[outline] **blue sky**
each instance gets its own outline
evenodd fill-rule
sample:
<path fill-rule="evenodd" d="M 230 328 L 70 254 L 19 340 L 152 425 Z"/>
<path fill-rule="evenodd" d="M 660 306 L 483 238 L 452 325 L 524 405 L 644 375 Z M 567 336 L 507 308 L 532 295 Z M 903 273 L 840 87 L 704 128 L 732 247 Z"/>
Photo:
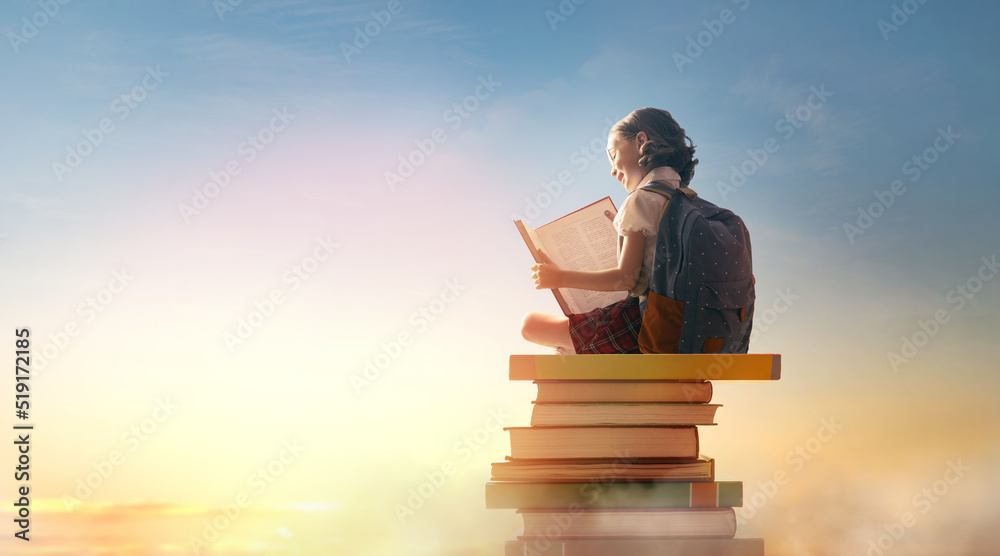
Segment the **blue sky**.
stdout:
<path fill-rule="evenodd" d="M 539 225 L 608 195 L 620 206 L 625 193 L 609 174 L 604 147 L 608 126 L 643 105 L 668 109 L 698 146 L 694 190 L 743 216 L 752 235 L 758 300 L 753 351 L 782 353 L 786 372 L 779 384 L 719 387 L 720 423 L 702 443 L 724 470 L 751 485 L 782 468 L 785 454 L 832 414 L 849 426 L 794 483 L 750 520 L 779 553 L 792 553 L 800 543 L 839 542 L 840 553 L 860 553 L 865 541 L 950 459 L 964 455 L 977 471 L 896 553 L 914 554 L 952 540 L 947 515 L 967 518 L 969 546 L 992 546 L 986 525 L 1000 510 L 976 494 L 996 487 L 997 388 L 995 336 L 1000 285 L 990 274 L 1000 235 L 994 149 L 998 142 L 998 9 L 990 2 L 586 2 L 245 1 L 219 16 L 213 1 L 52 3 L 16 0 L 0 7 L 4 174 L 0 181 L 0 313 L 7 329 L 30 325 L 41 349 L 53 350 L 68 323 L 81 329 L 39 373 L 38 418 L 57 444 L 39 447 L 40 499 L 57 502 L 162 399 L 170 396 L 182 407 L 91 500 L 112 505 L 141 501 L 211 509 L 239 488 L 233 484 L 295 437 L 311 448 L 260 504 L 321 503 L 348 511 L 325 518 L 359 554 L 454 554 L 504 540 L 517 519 L 480 508 L 481 483 L 508 448 L 505 434 L 492 435 L 414 522 L 397 523 L 391 508 L 497 407 L 523 425 L 533 396 L 529 386 L 506 382 L 507 355 L 540 352 L 517 335 L 523 312 L 559 310 L 550 294 L 531 289 L 528 255 L 510 220 L 536 205 Z M 789 516 L 803 499 L 830 504 L 843 535 L 815 523 L 790 527 Z M 284 299 L 235 347 L 225 341 L 276 289 Z M 122 270 L 135 278 L 89 319 L 78 307 L 102 293 Z M 938 326 L 925 345 L 895 368 L 888 356 L 925 331 L 937 313 Z M 394 354 L 390 365 L 360 393 L 352 382 L 370 361 Z M 451 549 L 428 538 L 448 531 L 456 518 L 469 526 Z M 838 498 L 826 494 L 829 482 L 843 475 L 862 477 Z M 400 173 L 400 158 L 418 160 L 412 174 L 390 188 L 386 173 Z M 187 473 L 183 457 L 192 448 L 205 456 L 201 475 Z M 88 153 L 69 172 L 52 171 L 83 143 Z M 335 245 L 328 259 L 307 261 L 324 241 Z M 299 283 L 284 279 L 297 267 L 309 270 Z M 852 503 L 877 509 L 863 516 L 849 511 Z M 32 35 L 23 18 L 46 22 Z M 976 289 L 960 306 L 958 286 Z M 200 194 L 212 198 L 187 219 Z M 869 466 L 856 465 L 858 453 L 873 454 Z M 734 167 L 752 175 L 734 183 Z"/>

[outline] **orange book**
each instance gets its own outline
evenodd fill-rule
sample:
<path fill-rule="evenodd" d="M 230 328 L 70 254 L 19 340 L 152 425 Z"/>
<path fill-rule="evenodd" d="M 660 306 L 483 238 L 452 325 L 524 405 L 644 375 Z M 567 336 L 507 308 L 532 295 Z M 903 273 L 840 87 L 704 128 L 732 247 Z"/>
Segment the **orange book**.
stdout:
<path fill-rule="evenodd" d="M 721 404 L 653 403 L 534 403 L 530 426 L 577 426 L 600 425 L 715 425 L 715 412 Z"/>
<path fill-rule="evenodd" d="M 632 458 L 628 449 L 613 458 L 541 459 L 507 458 L 492 463 L 491 481 L 515 481 L 555 483 L 562 482 L 604 482 L 611 476 L 617 481 L 648 481 L 709 482 L 715 480 L 715 460 L 703 454 L 696 459 L 657 458 Z"/>
<path fill-rule="evenodd" d="M 511 441 L 511 458 L 557 459 L 570 458 L 615 458 L 627 453 L 630 458 L 679 458 L 696 459 L 699 454 L 698 432 L 696 426 L 566 426 L 562 427 L 507 427 Z"/>
<path fill-rule="evenodd" d="M 599 380 L 536 380 L 537 391 L 536 402 L 543 403 L 650 403 L 654 402 L 667 403 L 707 403 L 711 400 L 713 391 L 711 382 L 703 381 Z"/>

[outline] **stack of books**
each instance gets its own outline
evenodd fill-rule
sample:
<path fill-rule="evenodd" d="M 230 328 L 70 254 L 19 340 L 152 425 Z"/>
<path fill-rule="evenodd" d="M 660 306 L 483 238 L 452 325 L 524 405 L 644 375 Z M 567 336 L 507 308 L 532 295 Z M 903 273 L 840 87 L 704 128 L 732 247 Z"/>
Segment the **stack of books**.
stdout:
<path fill-rule="evenodd" d="M 742 506 L 743 490 L 740 481 L 716 481 L 714 460 L 700 452 L 698 427 L 714 425 L 718 404 L 712 404 L 712 380 L 775 381 L 780 377 L 780 354 L 708 354 L 644 355 L 511 355 L 510 380 L 532 380 L 538 387 L 529 427 L 508 427 L 511 443 L 510 456 L 492 464 L 491 480 L 486 485 L 486 508 L 517 509 L 525 525 L 506 542 L 506 556 L 595 556 L 604 555 L 763 556 L 763 541 L 744 524 L 738 525 L 733 507 Z"/>

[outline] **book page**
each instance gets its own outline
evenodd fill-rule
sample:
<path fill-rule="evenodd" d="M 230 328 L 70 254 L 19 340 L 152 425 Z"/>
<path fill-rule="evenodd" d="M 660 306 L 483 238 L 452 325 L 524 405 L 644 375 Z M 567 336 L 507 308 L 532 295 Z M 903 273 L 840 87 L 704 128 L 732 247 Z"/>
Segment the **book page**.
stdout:
<path fill-rule="evenodd" d="M 601 200 L 534 230 L 542 245 L 542 250 L 560 267 L 568 270 L 595 271 L 617 267 L 617 248 L 618 236 L 611 221 L 617 212 L 610 197 Z M 624 298 L 627 292 L 606 292 L 560 288 L 570 314 L 581 313 L 616 302 Z"/>
<path fill-rule="evenodd" d="M 526 225 L 520 220 L 515 220 L 515 224 L 536 263 L 544 262 L 538 252 L 542 247 L 542 243 L 535 230 Z M 551 290 L 561 309 L 565 315 L 573 314 L 576 307 L 575 303 L 571 305 L 567 300 L 562 289 Z"/>

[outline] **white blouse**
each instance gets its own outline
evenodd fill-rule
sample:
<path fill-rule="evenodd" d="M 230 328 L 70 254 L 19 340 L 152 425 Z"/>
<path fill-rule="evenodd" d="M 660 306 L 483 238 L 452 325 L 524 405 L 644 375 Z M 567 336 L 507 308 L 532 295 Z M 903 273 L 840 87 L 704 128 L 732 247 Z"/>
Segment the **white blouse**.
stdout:
<path fill-rule="evenodd" d="M 653 264 L 657 232 L 660 216 L 667 199 L 658 193 L 640 190 L 653 180 L 663 182 L 675 189 L 680 186 L 680 177 L 673 168 L 664 166 L 655 168 L 646 174 L 639 184 L 624 201 L 613 222 L 615 228 L 619 236 L 624 236 L 624 232 L 641 231 L 645 238 L 643 260 L 636 286 L 628 293 L 634 297 L 644 299 L 649 286 L 650 272 Z M 621 258 L 621 242 L 619 242 L 617 257 Z"/>

